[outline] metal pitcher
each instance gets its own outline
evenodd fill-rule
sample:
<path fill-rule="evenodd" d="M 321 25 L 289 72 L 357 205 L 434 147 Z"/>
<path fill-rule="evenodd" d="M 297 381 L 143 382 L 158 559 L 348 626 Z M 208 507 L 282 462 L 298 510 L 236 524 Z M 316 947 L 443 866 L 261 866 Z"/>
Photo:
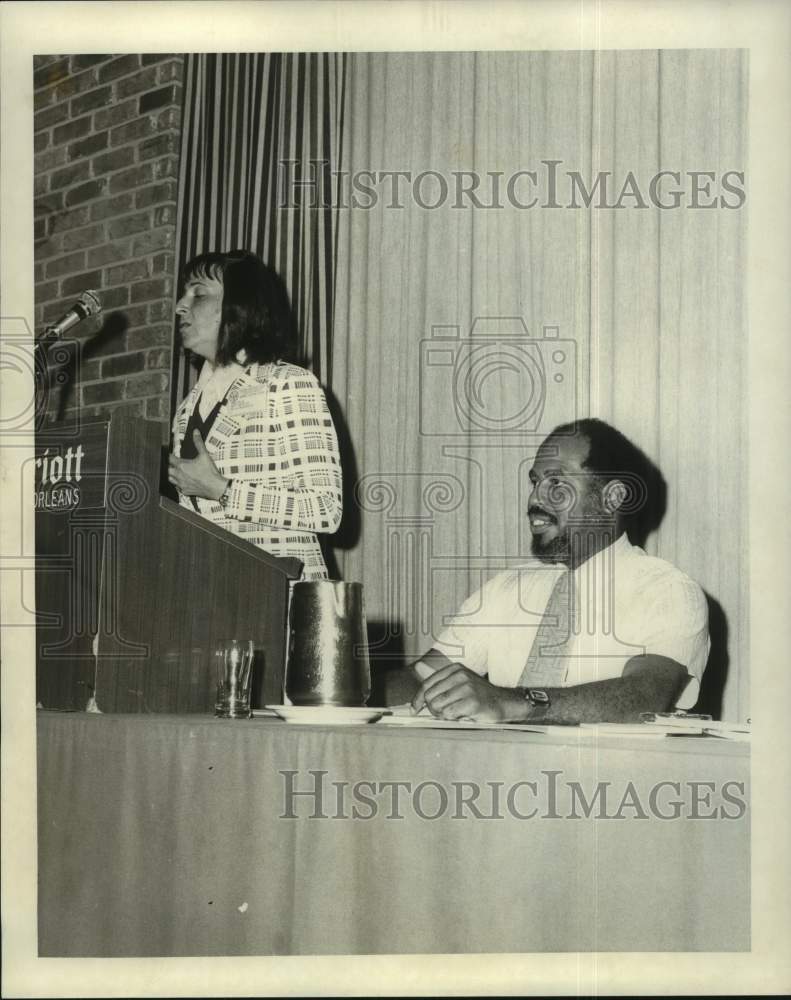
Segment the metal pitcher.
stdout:
<path fill-rule="evenodd" d="M 323 580 L 298 582 L 293 587 L 289 617 L 289 644 L 285 691 L 289 699 L 296 705 L 364 706 L 370 694 L 370 672 L 362 584 Z"/>

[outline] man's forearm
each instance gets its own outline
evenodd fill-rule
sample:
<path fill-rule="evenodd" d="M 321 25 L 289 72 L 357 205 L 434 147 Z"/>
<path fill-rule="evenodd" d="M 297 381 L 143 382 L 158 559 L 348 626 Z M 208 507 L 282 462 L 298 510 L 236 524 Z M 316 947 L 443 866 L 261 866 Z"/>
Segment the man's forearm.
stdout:
<path fill-rule="evenodd" d="M 647 668 L 618 678 L 562 688 L 546 688 L 551 704 L 545 715 L 533 710 L 529 702 L 525 702 L 525 720 L 543 723 L 596 722 L 628 723 L 639 722 L 641 713 L 667 711 L 673 707 L 685 675 L 678 664 L 658 658 L 647 664 Z"/>

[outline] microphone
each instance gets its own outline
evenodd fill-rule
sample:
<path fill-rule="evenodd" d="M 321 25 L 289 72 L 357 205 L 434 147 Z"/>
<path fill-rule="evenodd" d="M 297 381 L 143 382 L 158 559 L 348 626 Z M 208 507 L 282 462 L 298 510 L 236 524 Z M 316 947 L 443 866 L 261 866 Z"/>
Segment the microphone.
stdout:
<path fill-rule="evenodd" d="M 44 335 L 40 340 L 44 341 L 48 345 L 52 343 L 73 327 L 87 318 L 96 315 L 103 310 L 96 291 L 86 290 L 65 314 L 53 324 L 47 325 Z"/>

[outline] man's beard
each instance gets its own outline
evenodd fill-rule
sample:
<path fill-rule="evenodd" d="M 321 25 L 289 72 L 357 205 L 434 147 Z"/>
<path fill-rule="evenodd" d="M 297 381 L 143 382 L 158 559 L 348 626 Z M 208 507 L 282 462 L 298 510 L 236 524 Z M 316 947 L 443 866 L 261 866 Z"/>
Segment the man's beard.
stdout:
<path fill-rule="evenodd" d="M 531 539 L 531 553 L 542 562 L 551 563 L 567 563 L 571 555 L 571 538 L 569 530 L 566 528 L 547 541 L 542 541 L 541 536 L 533 535 Z"/>

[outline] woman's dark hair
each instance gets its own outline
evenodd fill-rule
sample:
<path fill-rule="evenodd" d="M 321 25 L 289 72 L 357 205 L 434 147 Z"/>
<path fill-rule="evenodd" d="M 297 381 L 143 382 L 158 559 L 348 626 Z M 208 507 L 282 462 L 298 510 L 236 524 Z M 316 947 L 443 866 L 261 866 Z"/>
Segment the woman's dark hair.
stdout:
<path fill-rule="evenodd" d="M 283 282 L 275 270 L 267 265 L 257 255 L 245 250 L 200 254 L 188 262 L 182 270 L 182 284 L 197 277 L 212 277 L 223 284 L 223 299 L 216 362 L 222 366 L 236 360 L 237 353 L 242 349 L 246 352 L 247 362 L 263 363 L 274 360 L 291 358 L 296 348 L 296 327 L 287 291 Z"/>

